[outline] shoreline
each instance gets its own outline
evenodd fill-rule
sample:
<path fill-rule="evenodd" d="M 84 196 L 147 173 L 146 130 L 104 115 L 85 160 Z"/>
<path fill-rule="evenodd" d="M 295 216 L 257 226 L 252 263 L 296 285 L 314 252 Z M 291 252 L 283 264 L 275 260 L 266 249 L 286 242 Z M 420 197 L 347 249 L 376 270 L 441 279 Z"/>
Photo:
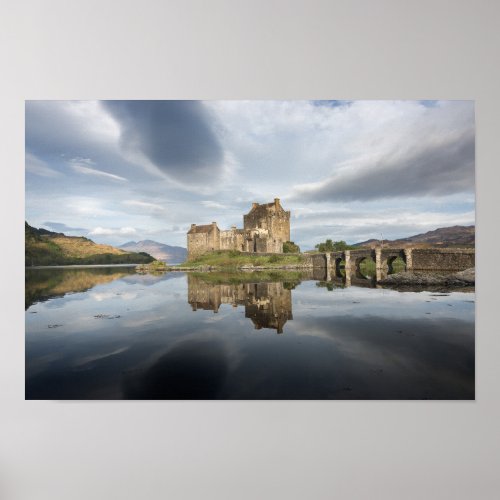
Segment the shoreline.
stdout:
<path fill-rule="evenodd" d="M 390 286 L 395 288 L 399 287 L 416 286 L 440 286 L 449 288 L 462 287 L 475 287 L 475 268 L 471 268 L 461 271 L 448 273 L 438 272 L 416 272 L 406 271 L 390 275 L 377 283 L 384 286 Z"/>
<path fill-rule="evenodd" d="M 136 267 L 141 264 L 126 263 L 128 264 L 80 264 L 58 265 L 34 266 L 25 266 L 25 270 L 28 269 L 52 269 L 83 268 L 92 268 L 115 267 Z"/>
<path fill-rule="evenodd" d="M 269 270 L 311 270 L 315 268 L 311 265 L 298 265 L 288 264 L 290 265 L 272 266 L 254 266 L 250 265 L 221 267 L 223 266 L 200 266 L 196 267 L 184 266 L 167 266 L 164 270 L 175 272 L 187 272 L 191 271 L 198 272 L 247 272 Z"/>
<path fill-rule="evenodd" d="M 254 272 L 274 272 L 287 271 L 306 272 L 316 269 L 312 264 L 302 264 L 262 265 L 256 266 L 249 264 L 245 264 L 238 266 L 227 266 L 203 265 L 199 266 L 167 265 L 157 268 L 148 264 L 81 264 L 37 266 L 25 266 L 25 270 L 62 269 L 122 268 L 134 268 L 137 273 L 163 273 L 167 272 L 210 273 L 233 273 L 250 274 Z M 405 271 L 389 275 L 375 283 L 378 285 L 394 288 L 437 286 L 449 288 L 466 287 L 475 287 L 475 267 L 461 271 L 450 272 L 414 271 Z"/>

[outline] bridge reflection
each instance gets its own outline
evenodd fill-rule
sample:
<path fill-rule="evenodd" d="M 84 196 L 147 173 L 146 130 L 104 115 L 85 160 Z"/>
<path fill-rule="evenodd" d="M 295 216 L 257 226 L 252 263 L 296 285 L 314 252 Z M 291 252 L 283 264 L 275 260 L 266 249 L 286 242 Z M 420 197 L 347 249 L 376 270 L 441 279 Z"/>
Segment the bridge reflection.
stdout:
<path fill-rule="evenodd" d="M 354 286 L 366 288 L 375 288 L 381 286 L 376 283 L 388 275 L 387 274 L 381 275 L 381 272 L 374 272 L 373 275 L 367 274 L 363 274 L 360 269 L 345 271 L 347 270 L 337 268 L 334 272 L 329 272 L 325 269 L 321 278 L 317 272 L 316 280 L 328 289 L 349 287 Z"/>
<path fill-rule="evenodd" d="M 254 325 L 255 329 L 274 329 L 279 333 L 283 333 L 283 328 L 286 322 L 293 319 L 292 308 L 291 290 L 297 283 L 280 282 L 238 283 L 211 283 L 204 281 L 201 277 L 188 274 L 188 301 L 194 311 L 200 309 L 218 312 L 221 304 L 230 304 L 234 307 L 245 306 L 245 317 L 251 320 Z"/>

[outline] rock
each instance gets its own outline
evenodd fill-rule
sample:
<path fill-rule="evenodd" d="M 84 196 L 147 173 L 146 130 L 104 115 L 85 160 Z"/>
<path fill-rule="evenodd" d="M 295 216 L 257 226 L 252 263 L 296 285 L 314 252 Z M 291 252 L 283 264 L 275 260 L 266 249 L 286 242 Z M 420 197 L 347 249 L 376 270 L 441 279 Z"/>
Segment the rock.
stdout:
<path fill-rule="evenodd" d="M 411 286 L 436 286 L 455 287 L 474 286 L 475 282 L 475 268 L 471 268 L 464 271 L 450 274 L 418 272 L 403 272 L 391 275 L 380 281 L 380 284 L 398 287 Z"/>
<path fill-rule="evenodd" d="M 460 279 L 468 283 L 475 284 L 475 268 L 472 268 L 456 273 L 453 276 L 456 278 Z"/>

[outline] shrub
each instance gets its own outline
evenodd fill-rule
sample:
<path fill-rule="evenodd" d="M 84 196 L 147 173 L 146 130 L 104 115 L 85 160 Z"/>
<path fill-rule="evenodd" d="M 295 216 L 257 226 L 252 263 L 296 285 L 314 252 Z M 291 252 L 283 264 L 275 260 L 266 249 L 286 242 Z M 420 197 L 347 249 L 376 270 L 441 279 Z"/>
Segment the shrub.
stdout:
<path fill-rule="evenodd" d="M 300 247 L 293 242 L 292 241 L 288 241 L 283 243 L 283 253 L 299 253 L 300 251 Z"/>
<path fill-rule="evenodd" d="M 320 252 L 345 251 L 344 250 L 354 249 L 355 247 L 349 245 L 343 240 L 336 242 L 332 241 L 331 239 L 327 239 L 326 241 L 315 245 L 315 248 Z"/>

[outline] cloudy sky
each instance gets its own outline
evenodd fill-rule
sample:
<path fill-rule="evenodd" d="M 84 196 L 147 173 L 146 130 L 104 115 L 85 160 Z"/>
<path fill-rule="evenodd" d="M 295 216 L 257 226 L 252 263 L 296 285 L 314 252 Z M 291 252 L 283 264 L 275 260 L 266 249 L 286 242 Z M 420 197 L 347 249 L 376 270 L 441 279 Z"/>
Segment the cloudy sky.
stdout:
<path fill-rule="evenodd" d="M 186 232 L 191 223 L 203 224 L 217 221 L 222 230 L 234 224 L 242 228 L 242 216 L 254 202 L 264 203 L 280 197 L 285 208 L 292 211 L 291 238 L 305 250 L 328 238 L 353 243 L 371 238 L 395 239 L 442 227 L 474 224 L 475 197 L 474 178 L 475 139 L 474 104 L 470 101 L 26 101 L 26 220 L 32 225 L 72 235 L 85 235 L 97 242 L 116 245 L 132 240 L 150 239 L 173 245 L 186 246 Z"/>

